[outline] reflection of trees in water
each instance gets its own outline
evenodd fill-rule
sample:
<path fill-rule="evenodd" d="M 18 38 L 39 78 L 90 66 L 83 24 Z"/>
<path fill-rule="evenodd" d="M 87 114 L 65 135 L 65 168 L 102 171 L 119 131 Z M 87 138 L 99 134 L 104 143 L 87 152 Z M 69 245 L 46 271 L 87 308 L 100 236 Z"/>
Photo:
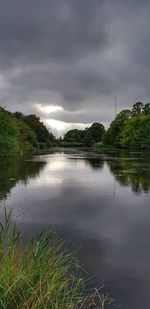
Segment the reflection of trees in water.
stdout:
<path fill-rule="evenodd" d="M 80 161 L 85 163 L 88 167 L 89 165 L 94 169 L 102 169 L 104 165 L 104 161 L 101 157 L 101 160 L 99 156 L 98 158 L 96 157 L 86 157 L 82 156 L 84 157 L 73 157 L 71 158 L 70 156 L 69 160 L 72 160 L 78 162 Z"/>
<path fill-rule="evenodd" d="M 106 160 L 111 172 L 115 177 L 115 178 L 119 183 L 120 184 L 124 186 L 131 186 L 132 190 L 137 193 L 146 192 L 150 191 L 150 165 L 149 154 L 139 154 L 120 152 L 122 153 L 120 153 L 116 155 L 116 159 L 113 159 L 113 156 L 109 158 Z"/>
<path fill-rule="evenodd" d="M 5 158 L 0 160 L 0 200 L 7 198 L 7 196 L 10 192 L 12 188 L 16 185 L 16 183 L 21 181 L 23 184 L 27 184 L 28 180 L 37 176 L 45 164 L 44 162 L 28 161 L 27 161 L 20 157 L 16 158 Z"/>
<path fill-rule="evenodd" d="M 72 158 L 72 160 L 84 160 L 85 164 L 90 165 L 92 169 L 97 170 L 103 168 L 105 161 L 109 167 L 111 172 L 120 185 L 125 186 L 131 186 L 132 190 L 137 193 L 144 192 L 148 192 L 150 189 L 150 173 L 149 171 L 150 167 L 150 163 L 149 154 L 131 153 L 122 152 L 118 153 L 111 153 L 113 154 L 102 155 L 98 157 L 82 157 Z M 45 166 L 45 162 L 41 161 L 34 161 L 30 160 L 26 161 L 24 158 L 18 157 L 20 158 L 10 158 L 0 159 L 0 200 L 6 199 L 11 190 L 18 182 L 22 182 L 23 184 L 27 184 L 28 180 L 32 178 L 36 177 L 43 168 Z"/>
<path fill-rule="evenodd" d="M 85 162 L 90 165 L 93 169 L 102 169 L 104 165 L 104 161 L 99 159 L 100 158 L 86 158 Z"/>

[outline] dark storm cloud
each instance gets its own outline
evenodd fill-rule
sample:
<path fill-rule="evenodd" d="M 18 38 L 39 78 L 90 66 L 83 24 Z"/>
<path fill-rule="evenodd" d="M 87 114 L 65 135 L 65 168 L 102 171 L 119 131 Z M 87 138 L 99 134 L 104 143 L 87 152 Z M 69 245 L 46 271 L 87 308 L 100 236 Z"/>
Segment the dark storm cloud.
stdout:
<path fill-rule="evenodd" d="M 20 110 L 27 113 L 35 111 L 45 119 L 51 118 L 71 123 L 88 123 L 99 120 L 107 124 L 114 117 L 114 96 L 118 95 L 118 110 L 129 107 L 137 100 L 149 101 L 150 95 L 149 81 L 150 77 L 150 63 L 149 59 L 150 49 L 149 29 L 150 25 L 149 17 L 150 13 L 150 1 L 130 0 L 125 1 L 113 0 L 18 0 L 0 0 L 0 102 L 12 110 Z M 36 107 L 39 102 L 43 107 L 49 104 L 63 106 L 63 112 L 59 111 L 54 113 L 45 115 Z"/>
<path fill-rule="evenodd" d="M 103 1 L 96 0 L 92 1 L 88 0 L 84 1 L 64 0 L 46 0 L 42 1 L 38 0 L 22 0 L 24 1 L 15 0 L 11 2 L 8 0 L 1 1 L 0 2 L 0 46 L 1 58 L 10 60 L 12 64 L 15 61 L 23 63 L 27 61 L 27 63 L 54 61 L 62 63 L 63 62 L 75 61 L 81 57 L 86 52 L 90 52 L 96 48 L 104 45 L 107 40 L 106 27 L 107 29 L 101 10 L 103 5 Z M 7 61 L 3 63 L 7 66 Z"/>

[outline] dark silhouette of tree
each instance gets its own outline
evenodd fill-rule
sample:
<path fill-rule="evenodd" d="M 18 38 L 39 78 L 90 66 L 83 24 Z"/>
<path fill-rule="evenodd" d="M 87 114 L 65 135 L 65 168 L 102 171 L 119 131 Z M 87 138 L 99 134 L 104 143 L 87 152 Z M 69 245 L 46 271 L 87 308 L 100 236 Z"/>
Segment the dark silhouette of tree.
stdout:
<path fill-rule="evenodd" d="M 99 123 L 93 123 L 91 127 L 88 128 L 87 133 L 87 134 L 90 133 L 91 135 L 91 139 L 93 143 L 96 143 L 102 141 L 103 136 L 105 132 L 105 128 L 104 128 L 103 124 Z"/>
<path fill-rule="evenodd" d="M 105 130 L 104 126 L 100 123 L 93 123 L 90 127 L 83 130 L 74 129 L 67 132 L 64 137 L 64 142 L 71 143 L 77 143 L 75 144 L 76 146 L 78 142 L 79 144 L 80 145 L 91 146 L 95 143 L 101 141 L 105 132 Z"/>
<path fill-rule="evenodd" d="M 74 129 L 72 130 L 70 130 L 65 134 L 64 139 L 65 142 L 82 142 L 83 138 L 83 134 L 84 135 L 82 130 Z"/>
<path fill-rule="evenodd" d="M 40 148 L 45 148 L 50 147 L 55 140 L 55 139 L 54 135 L 50 132 L 48 130 L 44 124 L 40 120 L 40 118 L 33 114 L 25 116 L 24 117 L 24 122 L 28 124 L 32 129 L 35 132 L 38 143 Z"/>
<path fill-rule="evenodd" d="M 146 103 L 143 109 L 143 113 L 146 115 L 150 115 L 150 103 Z"/>
<path fill-rule="evenodd" d="M 143 112 L 144 104 L 142 102 L 138 102 L 134 104 L 132 108 L 132 116 L 134 116 L 141 115 Z"/>

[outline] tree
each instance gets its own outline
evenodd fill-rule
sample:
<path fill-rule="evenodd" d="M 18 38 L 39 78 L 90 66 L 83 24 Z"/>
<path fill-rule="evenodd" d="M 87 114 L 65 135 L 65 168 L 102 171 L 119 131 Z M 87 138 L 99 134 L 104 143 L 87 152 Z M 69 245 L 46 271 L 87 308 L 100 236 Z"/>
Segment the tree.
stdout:
<path fill-rule="evenodd" d="M 19 143 L 21 147 L 23 153 L 35 152 L 36 149 L 37 151 L 38 145 L 37 138 L 35 133 L 34 132 L 25 122 L 20 119 L 16 119 L 16 122 L 19 129 L 19 138 L 18 136 Z"/>
<path fill-rule="evenodd" d="M 24 115 L 20 112 L 16 112 L 12 114 L 14 115 L 13 116 L 18 119 L 22 119 L 23 120 L 24 119 Z"/>
<path fill-rule="evenodd" d="M 142 115 L 141 114 L 143 113 L 144 105 L 142 102 L 138 102 L 134 104 L 132 108 L 132 116 Z"/>
<path fill-rule="evenodd" d="M 65 134 L 64 139 L 65 142 L 82 142 L 83 136 L 83 131 L 81 130 L 75 129 L 71 129 L 73 130 L 70 130 Z"/>
<path fill-rule="evenodd" d="M 16 154 L 20 152 L 20 149 L 19 144 L 17 139 L 19 135 L 19 131 L 18 129 L 15 121 L 10 113 L 1 108 L 0 109 L 0 155 L 7 155 Z"/>
<path fill-rule="evenodd" d="M 143 109 L 143 113 L 146 115 L 150 115 L 150 103 L 146 103 Z"/>
<path fill-rule="evenodd" d="M 90 146 L 91 146 L 95 143 L 101 141 L 105 132 L 105 130 L 104 126 L 100 123 L 93 123 L 90 127 L 83 130 L 74 129 L 67 132 L 64 137 L 64 141 L 70 143 L 79 143 L 89 147 Z"/>
<path fill-rule="evenodd" d="M 23 117 L 24 120 L 34 132 L 35 132 L 38 143 L 40 148 L 46 148 L 51 146 L 55 140 L 55 139 L 54 135 L 50 132 L 48 130 L 44 124 L 40 120 L 40 118 L 33 114 L 29 115 Z"/>
<path fill-rule="evenodd" d="M 88 135 L 89 131 L 91 135 L 91 139 L 93 143 L 96 143 L 102 141 L 103 136 L 105 132 L 105 128 L 104 128 L 103 124 L 99 123 L 93 123 L 91 127 L 88 128 L 87 133 Z M 86 134 L 85 137 L 86 139 Z"/>
<path fill-rule="evenodd" d="M 121 142 L 122 146 L 132 148 L 150 148 L 150 115 L 140 115 L 130 119 L 126 124 L 122 133 L 122 138 Z"/>
<path fill-rule="evenodd" d="M 89 129 L 84 138 L 84 144 L 88 147 L 92 146 L 94 143 L 94 141 L 92 137 L 92 134 L 90 130 Z"/>
<path fill-rule="evenodd" d="M 103 141 L 105 145 L 111 145 L 117 147 L 123 146 L 121 144 L 121 137 L 123 129 L 125 125 L 125 124 L 131 116 L 131 111 L 129 110 L 124 110 L 118 114 L 115 119 L 110 125 L 110 126 L 106 133 L 104 134 Z"/>

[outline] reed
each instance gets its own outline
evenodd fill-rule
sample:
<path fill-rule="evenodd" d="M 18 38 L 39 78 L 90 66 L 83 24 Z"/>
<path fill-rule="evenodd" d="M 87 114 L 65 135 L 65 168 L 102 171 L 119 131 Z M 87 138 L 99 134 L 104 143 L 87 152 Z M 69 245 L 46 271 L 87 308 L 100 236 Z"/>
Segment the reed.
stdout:
<path fill-rule="evenodd" d="M 108 296 L 101 295 L 97 289 L 90 295 L 86 295 L 84 280 L 81 275 L 81 270 L 78 261 L 73 252 L 64 249 L 64 243 L 62 239 L 58 238 L 55 233 L 50 233 L 47 231 L 42 232 L 37 239 L 33 239 L 26 244 L 23 243 L 20 232 L 18 232 L 17 227 L 11 223 L 11 212 L 7 213 L 5 209 L 5 217 L 4 224 L 0 223 L 0 308 L 5 309 L 14 309 L 18 308 L 23 309 L 48 309 L 80 309 L 95 308 L 104 309 L 106 303 L 109 304 L 110 300 Z"/>

